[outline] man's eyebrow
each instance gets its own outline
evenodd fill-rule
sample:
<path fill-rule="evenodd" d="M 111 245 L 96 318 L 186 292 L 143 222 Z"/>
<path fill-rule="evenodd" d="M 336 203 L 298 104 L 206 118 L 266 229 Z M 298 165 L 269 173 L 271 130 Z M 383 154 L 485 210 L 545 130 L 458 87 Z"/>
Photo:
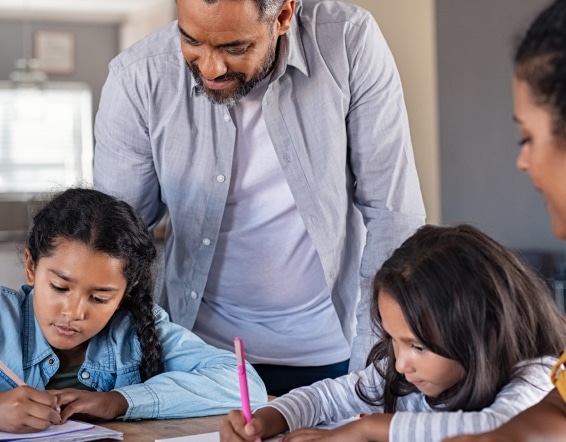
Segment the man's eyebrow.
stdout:
<path fill-rule="evenodd" d="M 221 48 L 226 47 L 231 47 L 248 45 L 250 43 L 249 42 L 242 40 L 235 40 L 235 41 L 223 43 L 216 46 L 217 47 Z M 180 32 L 183 36 L 189 40 L 197 42 L 199 40 L 197 40 L 191 36 L 179 26 L 178 27 Z"/>
<path fill-rule="evenodd" d="M 192 37 L 187 33 L 187 32 L 182 29 L 180 25 L 178 25 L 178 28 L 181 34 L 187 38 L 191 40 L 197 41 Z"/>

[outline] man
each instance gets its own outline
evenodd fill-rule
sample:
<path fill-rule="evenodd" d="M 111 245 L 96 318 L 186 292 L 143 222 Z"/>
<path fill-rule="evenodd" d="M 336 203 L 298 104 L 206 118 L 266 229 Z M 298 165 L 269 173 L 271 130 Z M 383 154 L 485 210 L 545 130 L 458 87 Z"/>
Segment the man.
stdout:
<path fill-rule="evenodd" d="M 159 302 L 170 312 L 172 320 L 192 329 L 207 342 L 229 350 L 236 335 L 243 337 L 247 357 L 263 378 L 270 394 L 281 395 L 291 388 L 338 375 L 363 367 L 372 341 L 369 321 L 370 279 L 389 253 L 424 222 L 425 216 L 412 151 L 401 86 L 391 54 L 371 14 L 355 6 L 334 1 L 290 0 L 177 0 L 178 20 L 125 51 L 111 63 L 96 122 L 95 187 L 127 199 L 153 228 L 168 209 L 164 258 L 156 289 Z"/>

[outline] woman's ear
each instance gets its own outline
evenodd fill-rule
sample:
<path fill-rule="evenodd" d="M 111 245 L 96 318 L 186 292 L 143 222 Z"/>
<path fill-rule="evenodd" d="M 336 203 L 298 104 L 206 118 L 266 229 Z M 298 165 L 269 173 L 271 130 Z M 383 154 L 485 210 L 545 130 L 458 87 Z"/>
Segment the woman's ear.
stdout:
<path fill-rule="evenodd" d="M 28 285 L 32 286 L 34 285 L 35 275 L 35 264 L 32 258 L 29 248 L 26 248 L 24 253 L 24 257 L 25 271 L 26 281 Z"/>

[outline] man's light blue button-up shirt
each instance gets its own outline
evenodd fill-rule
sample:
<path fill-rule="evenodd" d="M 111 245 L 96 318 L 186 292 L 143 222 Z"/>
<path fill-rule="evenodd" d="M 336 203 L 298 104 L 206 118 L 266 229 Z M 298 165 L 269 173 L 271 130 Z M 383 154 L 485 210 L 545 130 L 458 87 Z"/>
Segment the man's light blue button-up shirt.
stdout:
<path fill-rule="evenodd" d="M 275 70 L 263 101 L 263 117 L 284 173 L 306 227 L 318 253 L 345 336 L 353 343 L 351 368 L 362 368 L 371 344 L 370 314 L 371 279 L 386 257 L 426 219 L 414 160 L 401 84 L 392 55 L 374 19 L 367 11 L 350 4 L 332 1 L 298 0 L 291 29 L 281 38 Z M 191 329 L 197 316 L 213 258 L 229 187 L 236 130 L 226 106 L 213 104 L 199 93 L 181 52 L 178 24 L 174 22 L 120 54 L 111 62 L 95 125 L 96 142 L 94 179 L 95 187 L 131 202 L 150 226 L 155 226 L 169 208 L 164 259 L 156 290 L 160 301 L 174 321 Z"/>

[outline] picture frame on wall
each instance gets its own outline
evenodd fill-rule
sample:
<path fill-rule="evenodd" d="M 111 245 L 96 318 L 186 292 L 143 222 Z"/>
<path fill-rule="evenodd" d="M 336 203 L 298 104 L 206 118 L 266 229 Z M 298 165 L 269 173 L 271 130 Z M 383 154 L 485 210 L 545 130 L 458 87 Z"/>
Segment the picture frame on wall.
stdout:
<path fill-rule="evenodd" d="M 39 69 L 49 74 L 70 75 L 74 73 L 76 68 L 76 42 L 75 33 L 67 31 L 43 30 L 39 30 L 34 32 L 34 58 L 38 60 Z"/>

